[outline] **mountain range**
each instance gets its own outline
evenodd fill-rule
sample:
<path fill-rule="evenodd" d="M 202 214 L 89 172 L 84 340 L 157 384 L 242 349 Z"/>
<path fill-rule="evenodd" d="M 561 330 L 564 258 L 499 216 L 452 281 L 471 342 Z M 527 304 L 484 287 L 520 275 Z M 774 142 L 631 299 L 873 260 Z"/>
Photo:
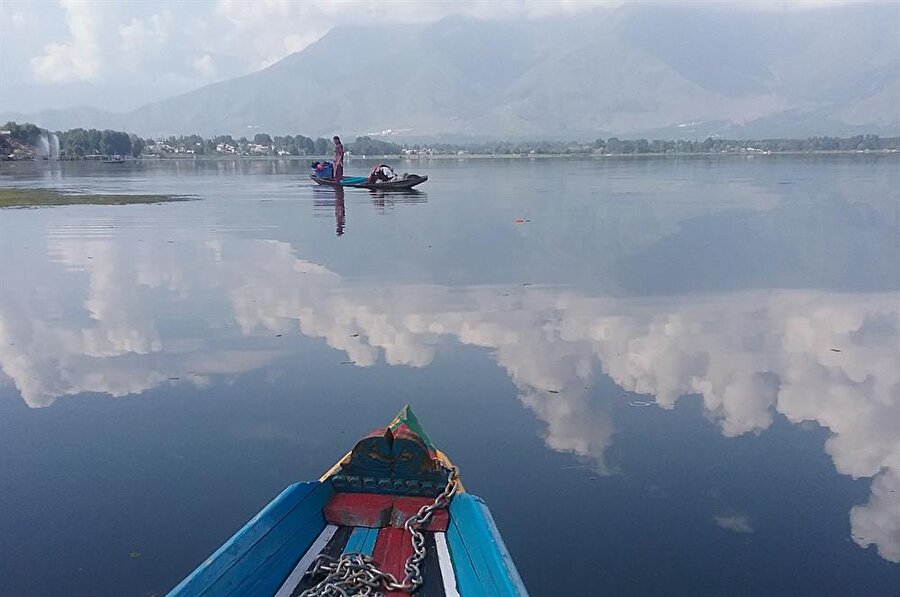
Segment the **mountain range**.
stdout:
<path fill-rule="evenodd" d="M 695 138 L 716 135 L 740 137 L 876 134 L 900 134 L 900 7 L 895 3 L 842 5 L 825 9 L 784 12 L 690 5 L 632 4 L 580 14 L 514 22 L 451 17 L 425 25 L 382 24 L 334 28 L 319 41 L 265 69 L 146 105 L 125 114 L 82 108 L 0 116 L 2 120 L 30 121 L 54 130 L 79 126 L 122 129 L 144 135 L 183 134 L 303 133 L 307 135 L 362 134 L 390 130 L 408 138 L 591 139 L 601 137 Z"/>

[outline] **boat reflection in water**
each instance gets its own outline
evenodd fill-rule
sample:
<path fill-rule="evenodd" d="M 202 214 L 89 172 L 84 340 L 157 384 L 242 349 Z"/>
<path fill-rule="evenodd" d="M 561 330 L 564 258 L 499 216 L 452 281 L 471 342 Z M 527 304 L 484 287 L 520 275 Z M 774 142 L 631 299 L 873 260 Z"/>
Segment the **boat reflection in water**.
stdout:
<path fill-rule="evenodd" d="M 177 251 L 161 237 L 116 248 L 104 239 L 49 237 L 49 260 L 28 276 L 58 279 L 61 270 L 77 274 L 73 288 L 34 300 L 27 284 L 4 288 L 0 296 L 0 365 L 30 407 L 48 407 L 61 396 L 95 392 L 121 397 L 166 384 L 208 385 L 216 375 L 241 373 L 265 366 L 286 354 L 285 349 L 261 349 L 249 339 L 294 334 L 322 339 L 359 368 L 382 362 L 392 366 L 426 367 L 447 342 L 486 348 L 516 386 L 519 400 L 544 422 L 547 447 L 589 459 L 599 473 L 610 473 L 606 454 L 617 438 L 611 408 L 622 395 L 598 395 L 590 390 L 602 377 L 666 410 L 688 395 L 701 396 L 703 409 L 727 438 L 760 432 L 771 426 L 777 414 L 796 424 L 813 422 L 830 432 L 824 448 L 841 474 L 872 479 L 868 501 L 850 511 L 852 538 L 860 546 L 874 545 L 882 558 L 900 563 L 900 304 L 900 292 L 842 293 L 814 290 L 738 291 L 697 296 L 630 299 L 588 295 L 564 288 L 532 286 L 441 286 L 399 285 L 377 288 L 343 279 L 339 273 L 297 257 L 288 243 L 223 236 L 210 240 L 181 242 Z M 170 336 L 164 320 L 175 309 L 202 323 L 205 333 L 189 338 Z M 81 296 L 88 318 L 59 318 L 73 292 Z M 343 228 L 343 201 L 337 195 L 334 205 L 338 234 Z M 741 519 L 723 519 L 720 524 L 741 529 Z"/>
<path fill-rule="evenodd" d="M 369 199 L 376 212 L 380 215 L 386 215 L 398 205 L 411 204 L 427 204 L 427 193 L 412 189 L 398 191 L 370 190 L 366 191 L 360 190 L 355 191 L 353 197 L 360 201 Z M 330 214 L 332 206 L 335 220 L 335 226 L 336 236 L 343 236 L 346 226 L 346 210 L 345 189 L 339 186 L 334 187 L 315 187 L 315 198 L 313 203 L 315 215 L 325 215 L 326 211 Z"/>

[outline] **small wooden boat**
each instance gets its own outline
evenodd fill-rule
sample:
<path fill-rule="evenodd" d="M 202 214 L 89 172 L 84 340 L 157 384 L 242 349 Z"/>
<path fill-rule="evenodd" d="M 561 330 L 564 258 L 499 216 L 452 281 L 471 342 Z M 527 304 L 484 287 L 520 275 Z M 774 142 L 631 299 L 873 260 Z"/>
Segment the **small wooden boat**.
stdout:
<path fill-rule="evenodd" d="M 434 597 L 524 596 L 528 595 L 485 502 L 464 490 L 457 471 L 446 455 L 436 449 L 407 405 L 388 426 L 376 430 L 360 440 L 349 453 L 317 481 L 293 484 L 287 488 L 168 594 L 172 596 L 254 596 L 299 597 L 351 595 Z"/>
<path fill-rule="evenodd" d="M 405 190 L 410 189 L 428 180 L 428 176 L 421 176 L 413 174 L 406 177 L 388 181 L 374 182 L 369 182 L 368 177 L 342 177 L 340 182 L 330 178 L 321 178 L 311 173 L 310 179 L 321 185 L 336 187 L 336 186 L 371 189 L 376 190 Z"/>

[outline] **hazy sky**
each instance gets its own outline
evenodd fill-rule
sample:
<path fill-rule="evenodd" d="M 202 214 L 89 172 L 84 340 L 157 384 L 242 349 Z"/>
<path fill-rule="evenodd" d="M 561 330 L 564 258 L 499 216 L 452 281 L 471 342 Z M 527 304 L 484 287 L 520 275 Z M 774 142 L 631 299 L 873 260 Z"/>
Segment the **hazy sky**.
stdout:
<path fill-rule="evenodd" d="M 491 19 L 539 19 L 550 14 L 591 10 L 601 6 L 614 7 L 624 2 L 604 0 L 480 0 L 460 1 L 433 0 L 414 2 L 394 0 L 196 0 L 192 1 L 132 0 L 125 2 L 94 0 L 0 0 L 0 111 L 34 112 L 43 109 L 85 105 L 119 112 L 213 82 L 257 70 L 309 45 L 337 24 L 432 21 L 453 13 Z M 788 19 L 791 12 L 842 3 L 831 0 L 747 0 L 709 5 L 717 9 L 725 8 L 784 11 Z"/>

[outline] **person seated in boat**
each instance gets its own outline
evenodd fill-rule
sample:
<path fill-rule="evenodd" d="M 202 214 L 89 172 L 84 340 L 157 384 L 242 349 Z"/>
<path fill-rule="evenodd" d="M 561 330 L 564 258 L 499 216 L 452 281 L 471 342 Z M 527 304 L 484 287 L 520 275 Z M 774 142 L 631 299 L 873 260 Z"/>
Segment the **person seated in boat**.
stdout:
<path fill-rule="evenodd" d="M 368 178 L 368 182 L 371 183 L 387 182 L 396 179 L 397 176 L 393 168 L 385 164 L 380 164 L 373 169 Z"/>
<path fill-rule="evenodd" d="M 314 175 L 320 178 L 326 178 L 331 179 L 333 176 L 333 167 L 331 162 L 327 161 L 316 161 L 311 164 Z"/>

